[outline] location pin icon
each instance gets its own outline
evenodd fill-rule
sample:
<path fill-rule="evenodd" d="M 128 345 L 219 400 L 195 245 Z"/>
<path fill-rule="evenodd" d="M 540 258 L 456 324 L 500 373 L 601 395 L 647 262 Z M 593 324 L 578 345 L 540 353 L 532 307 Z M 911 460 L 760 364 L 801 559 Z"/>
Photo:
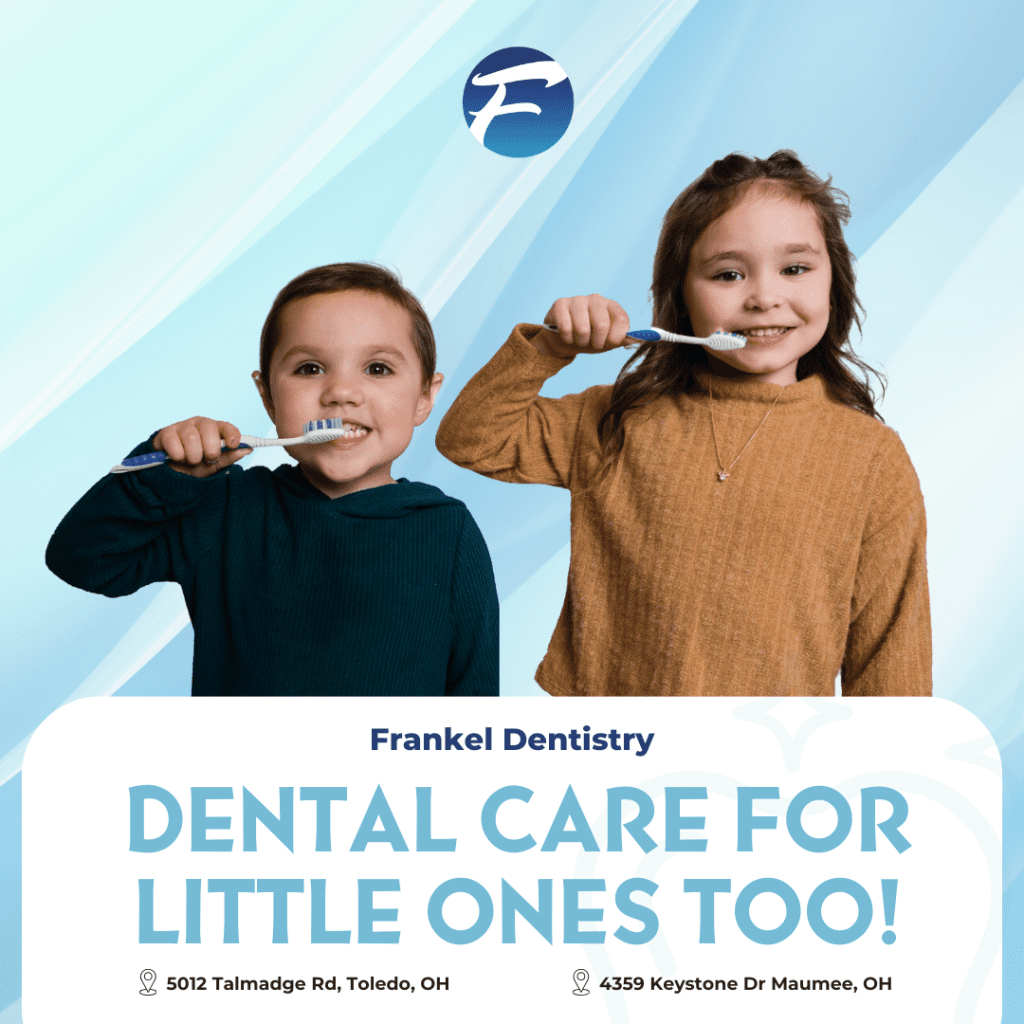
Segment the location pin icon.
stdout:
<path fill-rule="evenodd" d="M 156 972 L 150 969 L 144 969 L 140 974 L 140 979 L 145 987 L 140 992 L 141 995 L 150 996 L 157 994 L 153 985 L 157 978 Z"/>
<path fill-rule="evenodd" d="M 590 994 L 586 987 L 589 977 L 589 972 L 584 969 L 577 969 L 573 974 L 573 979 L 576 984 L 573 995 L 584 996 Z"/>

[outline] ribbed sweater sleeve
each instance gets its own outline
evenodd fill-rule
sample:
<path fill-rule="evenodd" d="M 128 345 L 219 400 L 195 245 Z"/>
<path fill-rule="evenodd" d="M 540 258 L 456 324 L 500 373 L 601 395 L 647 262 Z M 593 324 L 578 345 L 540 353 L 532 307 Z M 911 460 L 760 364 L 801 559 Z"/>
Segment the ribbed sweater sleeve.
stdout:
<path fill-rule="evenodd" d="M 229 478 L 242 469 L 231 469 L 202 480 L 161 465 L 141 472 L 105 475 L 76 503 L 59 524 L 47 547 L 46 564 L 58 577 L 78 588 L 111 597 L 126 596 L 155 581 L 185 581 L 195 562 L 213 544 L 222 528 Z M 133 450 L 132 455 L 153 451 L 147 442 Z"/>
<path fill-rule="evenodd" d="M 521 323 L 491 360 L 472 378 L 447 412 L 436 434 L 437 449 L 457 465 L 506 482 L 537 483 L 571 488 L 580 445 L 588 443 L 589 392 L 552 399 L 538 397 L 543 383 L 573 360 L 539 353 L 528 341 L 543 328 Z"/>

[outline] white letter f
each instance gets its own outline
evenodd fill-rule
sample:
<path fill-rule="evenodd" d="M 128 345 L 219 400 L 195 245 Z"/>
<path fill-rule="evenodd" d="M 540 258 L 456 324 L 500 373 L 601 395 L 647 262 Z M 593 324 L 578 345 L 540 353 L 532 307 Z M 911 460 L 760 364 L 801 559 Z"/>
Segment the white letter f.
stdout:
<path fill-rule="evenodd" d="M 539 61 L 507 68 L 486 74 L 474 76 L 471 83 L 477 86 L 498 86 L 481 111 L 472 112 L 474 119 L 470 127 L 471 133 L 482 145 L 487 128 L 495 116 L 516 112 L 541 113 L 541 108 L 535 104 L 527 102 L 503 105 L 507 90 L 507 83 L 537 79 L 545 79 L 545 89 L 568 77 L 556 61 Z"/>

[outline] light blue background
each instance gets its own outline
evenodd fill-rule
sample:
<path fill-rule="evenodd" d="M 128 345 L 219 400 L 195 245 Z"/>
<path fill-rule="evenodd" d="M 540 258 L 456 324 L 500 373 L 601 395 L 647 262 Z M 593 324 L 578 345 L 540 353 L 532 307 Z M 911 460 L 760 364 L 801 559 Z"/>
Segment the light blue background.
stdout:
<path fill-rule="evenodd" d="M 157 6 L 109 2 L 24 4 L 5 9 L 0 74 L 5 102 L 0 222 L 0 455 L 4 629 L 0 643 L 0 1024 L 20 1021 L 20 762 L 27 736 L 72 694 L 187 694 L 192 647 L 177 588 L 154 587 L 115 602 L 69 589 L 44 569 L 41 552 L 58 520 L 87 487 L 153 429 L 196 412 L 227 419 L 256 434 L 270 429 L 251 383 L 260 325 L 276 291 L 294 275 L 318 263 L 369 258 L 395 265 L 434 318 L 445 385 L 435 413 L 397 467 L 403 475 L 432 482 L 468 502 L 491 547 L 503 610 L 503 687 L 513 693 L 538 692 L 530 680 L 561 602 L 568 537 L 568 496 L 552 489 L 498 485 L 452 467 L 433 450 L 432 429 L 456 393 L 519 320 L 538 320 L 556 296 L 596 290 L 622 301 L 636 324 L 647 323 L 650 265 L 661 216 L 673 197 L 711 161 L 735 149 L 762 156 L 786 146 L 850 194 L 854 213 L 847 237 L 860 262 L 859 290 L 868 313 L 860 354 L 891 377 L 882 412 L 906 442 L 926 492 L 935 647 L 935 694 L 961 702 L 984 721 L 1000 745 L 1004 776 L 1004 1020 L 1021 1018 L 1024 944 L 1024 693 L 1019 633 L 1024 614 L 1024 333 L 1018 308 L 1024 255 L 1024 27 L 1019 3 L 849 2 L 476 0 L 378 5 L 271 1 Z M 577 103 L 572 124 L 559 144 L 533 160 L 513 161 L 489 153 L 469 136 L 460 106 L 465 77 L 484 55 L 513 44 L 549 52 L 569 73 Z M 579 359 L 551 385 L 555 394 L 614 379 L 620 358 Z"/>

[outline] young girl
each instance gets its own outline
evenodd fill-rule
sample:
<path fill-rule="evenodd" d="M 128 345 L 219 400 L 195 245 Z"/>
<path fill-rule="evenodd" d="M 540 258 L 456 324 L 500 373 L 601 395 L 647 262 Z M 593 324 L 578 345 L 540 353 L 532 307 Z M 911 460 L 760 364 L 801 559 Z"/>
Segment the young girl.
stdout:
<path fill-rule="evenodd" d="M 712 165 L 677 198 L 666 215 L 655 258 L 652 288 L 655 325 L 672 332 L 706 337 L 717 330 L 744 334 L 746 345 L 730 353 L 666 342 L 643 343 L 613 384 L 557 399 L 538 398 L 542 383 L 578 355 L 624 345 L 629 318 L 618 304 L 597 295 L 556 300 L 544 320 L 558 329 L 522 324 L 454 402 L 437 433 L 438 448 L 452 461 L 498 479 L 568 487 L 572 495 L 572 548 L 566 600 L 536 681 L 553 695 L 831 695 L 840 670 L 844 696 L 930 694 L 930 632 L 923 501 L 916 475 L 897 434 L 880 421 L 862 364 L 848 345 L 852 323 L 859 322 L 852 258 L 841 231 L 850 214 L 843 194 L 805 167 L 792 152 L 779 151 L 765 161 L 733 154 Z"/>

